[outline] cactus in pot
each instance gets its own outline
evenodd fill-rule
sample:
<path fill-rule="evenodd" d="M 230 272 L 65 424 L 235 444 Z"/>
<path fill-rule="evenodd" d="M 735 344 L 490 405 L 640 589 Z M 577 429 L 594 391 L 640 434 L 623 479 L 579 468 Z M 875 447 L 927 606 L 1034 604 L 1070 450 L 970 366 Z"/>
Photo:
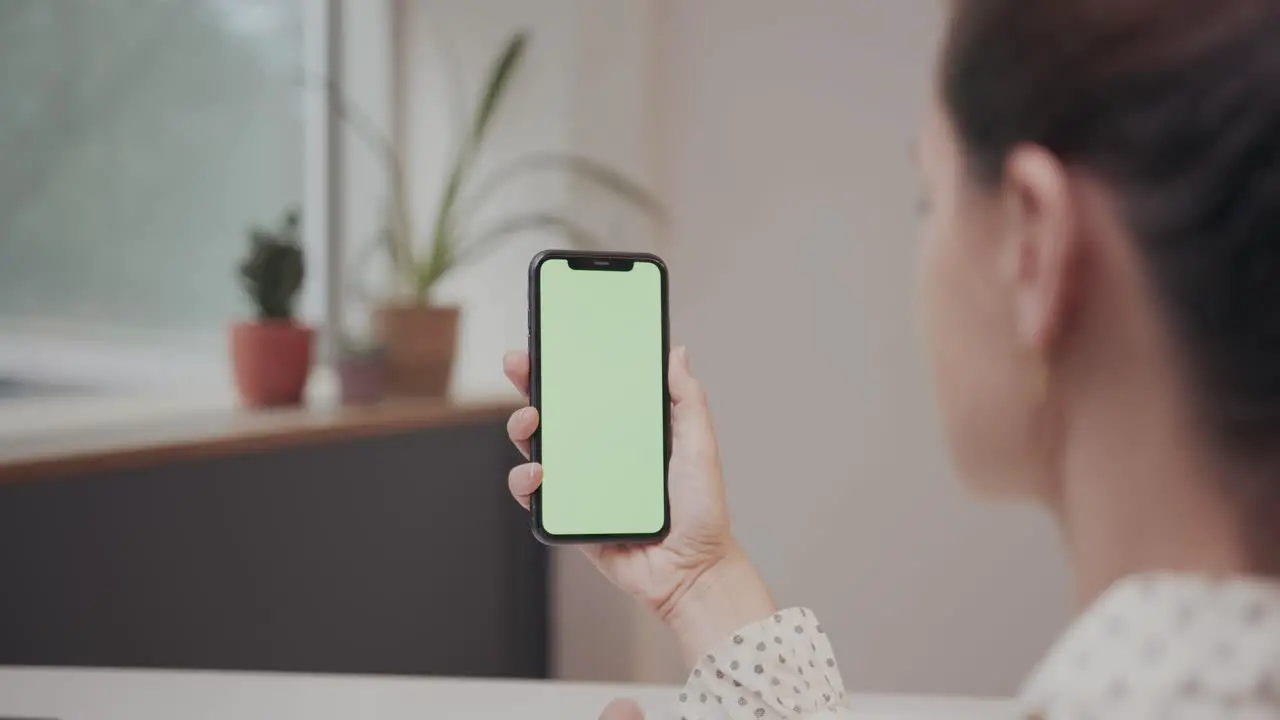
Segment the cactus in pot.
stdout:
<path fill-rule="evenodd" d="M 299 213 L 291 209 L 275 229 L 254 228 L 250 230 L 250 246 L 248 254 L 238 267 L 241 284 L 256 310 L 256 319 L 233 324 L 230 336 L 231 354 L 236 384 L 243 405 L 252 408 L 296 405 L 301 403 L 311 368 L 315 331 L 295 320 L 295 302 L 305 279 L 305 255 L 301 244 Z"/>

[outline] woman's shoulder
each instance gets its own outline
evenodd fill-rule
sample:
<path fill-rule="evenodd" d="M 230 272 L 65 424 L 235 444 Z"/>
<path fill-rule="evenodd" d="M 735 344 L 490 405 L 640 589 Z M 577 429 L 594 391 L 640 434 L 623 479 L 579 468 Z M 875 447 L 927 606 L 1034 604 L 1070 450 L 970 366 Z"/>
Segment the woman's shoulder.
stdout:
<path fill-rule="evenodd" d="M 1280 582 L 1253 578 L 1219 578 L 1174 574 L 1151 574 L 1124 579 L 1106 592 L 1068 629 L 1026 683 L 1021 694 L 1028 708 L 1052 718 L 1059 710 L 1090 711 L 1105 716 L 1145 716 L 1160 708 L 1176 709 L 1180 705 L 1227 710 L 1247 706 L 1280 709 Z"/>

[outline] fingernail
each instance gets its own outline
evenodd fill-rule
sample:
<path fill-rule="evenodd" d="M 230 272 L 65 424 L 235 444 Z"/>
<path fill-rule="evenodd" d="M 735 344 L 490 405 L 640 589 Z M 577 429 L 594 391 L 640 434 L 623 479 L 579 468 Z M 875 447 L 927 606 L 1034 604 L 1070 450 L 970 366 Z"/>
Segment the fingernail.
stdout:
<path fill-rule="evenodd" d="M 678 350 L 680 361 L 686 372 L 691 372 L 691 364 L 686 346 L 680 346 Z"/>
<path fill-rule="evenodd" d="M 530 480 L 536 480 L 537 476 L 541 469 L 539 464 L 535 463 L 530 463 L 528 473 Z"/>
<path fill-rule="evenodd" d="M 531 407 L 525 407 L 520 411 L 521 415 L 521 421 L 526 423 L 532 421 L 534 416 L 534 409 Z"/>

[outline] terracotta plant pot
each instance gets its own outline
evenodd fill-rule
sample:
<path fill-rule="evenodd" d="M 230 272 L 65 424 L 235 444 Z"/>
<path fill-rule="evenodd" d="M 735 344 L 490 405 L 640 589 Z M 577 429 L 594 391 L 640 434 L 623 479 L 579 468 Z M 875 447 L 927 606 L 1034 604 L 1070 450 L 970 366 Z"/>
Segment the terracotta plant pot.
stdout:
<path fill-rule="evenodd" d="M 243 405 L 249 408 L 261 408 L 296 405 L 301 404 L 311 367 L 314 339 L 313 329 L 289 321 L 240 322 L 231 327 L 230 344 L 235 380 Z"/>
<path fill-rule="evenodd" d="M 341 401 L 344 406 L 355 406 L 376 404 L 385 396 L 386 361 L 384 352 L 346 354 L 339 358 L 338 367 Z"/>
<path fill-rule="evenodd" d="M 420 304 L 385 305 L 376 312 L 376 324 L 378 335 L 386 349 L 388 394 L 401 397 L 445 398 L 448 394 L 458 342 L 459 307 L 440 307 Z"/>

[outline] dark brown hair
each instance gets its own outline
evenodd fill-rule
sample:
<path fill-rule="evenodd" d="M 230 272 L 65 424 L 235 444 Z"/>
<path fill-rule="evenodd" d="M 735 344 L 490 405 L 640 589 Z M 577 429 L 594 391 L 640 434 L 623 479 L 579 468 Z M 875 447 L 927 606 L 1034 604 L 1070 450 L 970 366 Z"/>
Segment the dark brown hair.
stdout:
<path fill-rule="evenodd" d="M 1280 498 L 1280 0 L 956 0 L 941 70 L 942 97 L 978 181 L 998 184 L 1008 152 L 1019 143 L 1036 143 L 1055 153 L 1068 167 L 1083 167 L 1109 184 L 1115 193 L 1182 354 L 1195 396 L 1212 438 L 1255 482 L 1249 489 L 1268 486 L 1265 513 L 1274 513 Z M 1280 516 L 1268 518 L 1272 545 L 1280 535 Z"/>

